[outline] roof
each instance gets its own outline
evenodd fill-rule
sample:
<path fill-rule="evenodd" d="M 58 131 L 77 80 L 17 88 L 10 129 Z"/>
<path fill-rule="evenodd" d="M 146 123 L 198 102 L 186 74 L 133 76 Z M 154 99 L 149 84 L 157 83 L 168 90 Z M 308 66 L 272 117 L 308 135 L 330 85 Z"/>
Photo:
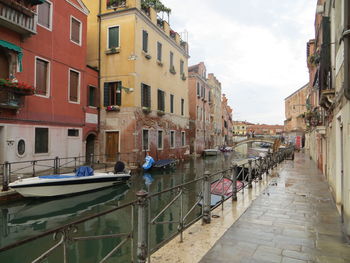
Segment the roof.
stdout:
<path fill-rule="evenodd" d="M 292 94 L 285 98 L 285 100 L 286 100 L 294 95 L 299 92 L 303 89 L 308 87 L 309 83 L 306 84 L 300 88 L 296 91 L 292 93 Z"/>

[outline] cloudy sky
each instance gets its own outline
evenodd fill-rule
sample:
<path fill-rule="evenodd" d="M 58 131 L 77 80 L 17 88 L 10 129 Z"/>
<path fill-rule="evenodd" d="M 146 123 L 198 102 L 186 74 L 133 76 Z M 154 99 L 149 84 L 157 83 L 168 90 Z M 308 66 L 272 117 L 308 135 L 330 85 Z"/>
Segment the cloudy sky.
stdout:
<path fill-rule="evenodd" d="M 190 48 L 190 57 L 189 65 L 204 61 L 207 67 L 207 72 L 215 74 L 222 83 L 223 92 L 229 99 L 229 104 L 234 110 L 234 120 L 245 120 L 258 123 L 283 124 L 284 118 L 284 98 L 285 98 L 308 82 L 308 71 L 306 65 L 306 42 L 314 36 L 313 29 L 316 0 L 190 0 L 186 1 L 172 0 L 161 0 L 164 4 L 172 9 L 170 20 L 171 27 L 177 32 L 188 31 L 188 40 Z"/>

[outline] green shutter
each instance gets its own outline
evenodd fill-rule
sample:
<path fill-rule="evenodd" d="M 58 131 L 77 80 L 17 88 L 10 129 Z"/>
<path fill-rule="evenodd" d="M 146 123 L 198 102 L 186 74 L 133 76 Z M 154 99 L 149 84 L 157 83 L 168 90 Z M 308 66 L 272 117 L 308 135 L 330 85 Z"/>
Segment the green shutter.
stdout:
<path fill-rule="evenodd" d="M 109 83 L 104 83 L 104 105 L 105 107 L 109 105 L 110 97 L 109 99 L 110 94 L 109 89 Z"/>
<path fill-rule="evenodd" d="M 114 48 L 119 47 L 119 27 L 113 27 L 109 28 L 109 39 L 108 48 L 110 49 Z"/>
<path fill-rule="evenodd" d="M 148 35 L 147 31 L 143 30 L 143 51 L 147 53 L 148 51 Z"/>

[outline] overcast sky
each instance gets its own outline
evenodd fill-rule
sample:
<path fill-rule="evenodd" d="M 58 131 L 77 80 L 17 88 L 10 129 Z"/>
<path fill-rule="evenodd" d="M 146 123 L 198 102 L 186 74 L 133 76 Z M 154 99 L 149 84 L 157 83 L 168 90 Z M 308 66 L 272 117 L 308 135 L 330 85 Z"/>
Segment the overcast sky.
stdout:
<path fill-rule="evenodd" d="M 161 0 L 164 4 L 172 9 L 170 20 L 171 27 L 176 31 L 181 32 L 187 29 L 190 54 L 189 66 L 201 61 L 205 62 L 208 73 L 214 73 L 221 82 L 223 91 L 228 96 L 230 106 L 234 109 L 233 120 L 245 120 L 257 123 L 282 124 L 285 118 L 284 113 L 284 98 L 288 96 L 308 82 L 308 71 L 306 65 L 306 42 L 314 37 L 314 19 L 317 0 L 189 0 L 185 1 L 173 0 Z"/>

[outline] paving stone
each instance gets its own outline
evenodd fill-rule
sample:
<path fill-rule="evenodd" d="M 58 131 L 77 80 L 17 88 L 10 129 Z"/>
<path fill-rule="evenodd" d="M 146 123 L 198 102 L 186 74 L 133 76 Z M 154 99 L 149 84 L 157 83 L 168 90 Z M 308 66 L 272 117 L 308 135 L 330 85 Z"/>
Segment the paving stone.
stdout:
<path fill-rule="evenodd" d="M 326 180 L 317 168 L 316 164 L 304 155 L 299 153 L 295 155 L 295 161 L 284 161 L 278 175 L 271 180 L 265 193 L 256 199 L 241 218 L 231 226 L 223 236 L 203 258 L 200 262 L 241 262 L 245 263 L 266 262 L 282 262 L 286 263 L 295 262 L 320 262 L 341 263 L 350 262 L 350 246 L 346 244 L 339 215 L 331 197 Z"/>

